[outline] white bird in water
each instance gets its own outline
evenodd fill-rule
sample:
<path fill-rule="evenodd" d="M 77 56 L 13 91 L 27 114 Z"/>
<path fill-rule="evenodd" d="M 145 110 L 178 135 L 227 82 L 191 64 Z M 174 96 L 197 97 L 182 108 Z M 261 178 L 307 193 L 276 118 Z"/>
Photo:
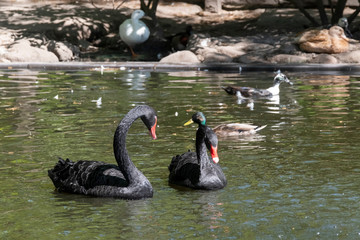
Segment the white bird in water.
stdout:
<path fill-rule="evenodd" d="M 97 107 L 101 107 L 102 103 L 102 97 L 100 97 L 96 100 L 92 100 L 91 102 L 95 102 Z"/>

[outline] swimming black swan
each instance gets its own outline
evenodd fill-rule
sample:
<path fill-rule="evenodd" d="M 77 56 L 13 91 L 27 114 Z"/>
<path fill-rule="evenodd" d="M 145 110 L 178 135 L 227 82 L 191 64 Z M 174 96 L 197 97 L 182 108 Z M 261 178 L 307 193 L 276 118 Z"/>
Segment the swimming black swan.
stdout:
<path fill-rule="evenodd" d="M 48 174 L 58 191 L 65 192 L 89 195 L 100 197 L 113 197 L 127 199 L 135 199 L 148 198 L 153 196 L 153 189 L 148 179 L 135 167 L 128 154 L 126 147 L 126 138 L 129 128 L 136 119 L 141 118 L 144 123 L 149 130 L 153 139 L 156 139 L 156 131 L 157 117 L 154 109 L 145 105 L 135 107 L 129 111 L 125 117 L 121 121 L 115 131 L 113 144 L 114 154 L 118 165 L 110 164 L 98 161 L 83 161 L 73 162 L 68 159 L 66 161 L 60 158 L 54 169 L 49 170 Z"/>
<path fill-rule="evenodd" d="M 169 177 L 169 183 L 172 184 L 180 185 L 196 189 L 214 190 L 223 188 L 227 185 L 227 181 L 219 165 L 217 164 L 219 160 L 217 152 L 218 140 L 216 135 L 211 128 L 205 125 L 206 121 L 205 117 L 202 112 L 197 112 L 191 117 L 193 118 L 184 124 L 187 125 L 193 122 L 198 123 L 199 127 L 196 134 L 196 152 L 189 152 L 173 157 L 171 163 L 168 168 L 170 172 Z M 212 157 L 212 162 L 207 155 L 207 148 L 209 149 Z"/>
<path fill-rule="evenodd" d="M 222 87 L 228 94 L 235 95 L 239 98 L 252 98 L 261 97 L 270 98 L 273 96 L 279 95 L 280 91 L 279 85 L 283 82 L 290 84 L 288 85 L 293 85 L 293 84 L 279 69 L 276 76 L 274 77 L 273 86 L 270 87 L 266 89 L 258 89 L 250 87 L 246 87 L 232 86 Z"/>

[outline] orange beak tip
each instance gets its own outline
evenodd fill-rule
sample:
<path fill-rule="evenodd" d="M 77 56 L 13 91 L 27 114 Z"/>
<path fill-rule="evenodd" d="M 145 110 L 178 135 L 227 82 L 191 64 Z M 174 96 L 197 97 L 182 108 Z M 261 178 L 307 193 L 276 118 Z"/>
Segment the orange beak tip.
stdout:
<path fill-rule="evenodd" d="M 157 139 L 156 133 L 157 121 L 157 117 L 155 117 L 155 124 L 151 127 L 150 132 L 150 134 L 153 140 Z"/>

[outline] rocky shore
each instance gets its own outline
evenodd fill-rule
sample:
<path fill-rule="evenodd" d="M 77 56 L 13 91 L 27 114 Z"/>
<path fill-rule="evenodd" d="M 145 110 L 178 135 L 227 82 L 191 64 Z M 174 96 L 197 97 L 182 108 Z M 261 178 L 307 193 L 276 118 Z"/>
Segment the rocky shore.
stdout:
<path fill-rule="evenodd" d="M 186 3 L 175 2 L 159 5 L 157 14 L 164 36 L 169 36 L 177 32 L 183 31 L 187 25 L 193 25 L 194 32 L 185 51 L 172 53 L 164 40 L 152 36 L 146 43 L 136 49 L 140 56 L 137 61 L 159 61 L 165 63 L 237 63 L 250 64 L 254 63 L 271 64 L 289 64 L 322 63 L 330 64 L 347 63 L 355 64 L 360 63 L 360 42 L 352 41 L 348 52 L 336 54 L 319 54 L 302 52 L 294 42 L 295 36 L 305 28 L 309 23 L 297 9 L 267 9 L 223 11 L 219 13 L 204 12 L 200 6 Z M 134 9 L 139 8 L 138 1 L 127 1 L 120 10 L 114 10 L 109 6 L 94 6 L 90 4 L 80 5 L 61 4 L 43 5 L 39 4 L 29 5 L 1 5 L 0 22 L 0 62 L 4 63 L 23 62 L 46 62 L 51 63 L 73 61 L 127 61 L 132 60 L 126 46 L 120 39 L 118 33 L 118 27 L 131 13 Z M 347 9 L 344 15 L 351 14 L 353 10 Z M 150 19 L 143 19 L 147 24 L 151 27 Z"/>

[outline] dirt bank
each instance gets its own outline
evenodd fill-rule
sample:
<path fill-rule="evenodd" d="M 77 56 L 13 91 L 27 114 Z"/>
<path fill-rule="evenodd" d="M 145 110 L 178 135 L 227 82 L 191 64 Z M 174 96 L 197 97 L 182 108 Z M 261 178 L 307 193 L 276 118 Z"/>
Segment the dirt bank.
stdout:
<path fill-rule="evenodd" d="M 183 31 L 187 25 L 192 25 L 194 30 L 193 38 L 188 47 L 200 62 L 272 63 L 360 63 L 360 46 L 356 43 L 351 44 L 349 53 L 339 54 L 322 54 L 304 53 L 300 51 L 293 41 L 296 34 L 304 29 L 308 22 L 296 9 L 267 9 L 224 11 L 219 14 L 204 12 L 200 6 L 181 2 L 159 4 L 157 15 L 163 30 L 163 36 L 169 36 L 177 32 Z M 134 9 L 139 8 L 139 1 L 128 1 L 118 10 L 113 10 L 111 4 L 94 6 L 90 4 L 75 5 L 71 4 L 53 4 L 49 5 L 38 3 L 31 5 L 2 5 L 0 16 L 0 62 L 22 62 L 91 61 L 126 61 L 131 59 L 127 48 L 118 36 L 118 27 L 131 13 Z M 171 53 L 164 42 L 157 38 L 151 37 L 148 42 L 137 48 L 139 55 L 138 61 L 157 61 Z M 150 19 L 143 19 L 151 27 Z M 353 10 L 347 9 L 345 14 L 350 14 Z M 170 61 L 179 62 L 176 57 Z"/>

